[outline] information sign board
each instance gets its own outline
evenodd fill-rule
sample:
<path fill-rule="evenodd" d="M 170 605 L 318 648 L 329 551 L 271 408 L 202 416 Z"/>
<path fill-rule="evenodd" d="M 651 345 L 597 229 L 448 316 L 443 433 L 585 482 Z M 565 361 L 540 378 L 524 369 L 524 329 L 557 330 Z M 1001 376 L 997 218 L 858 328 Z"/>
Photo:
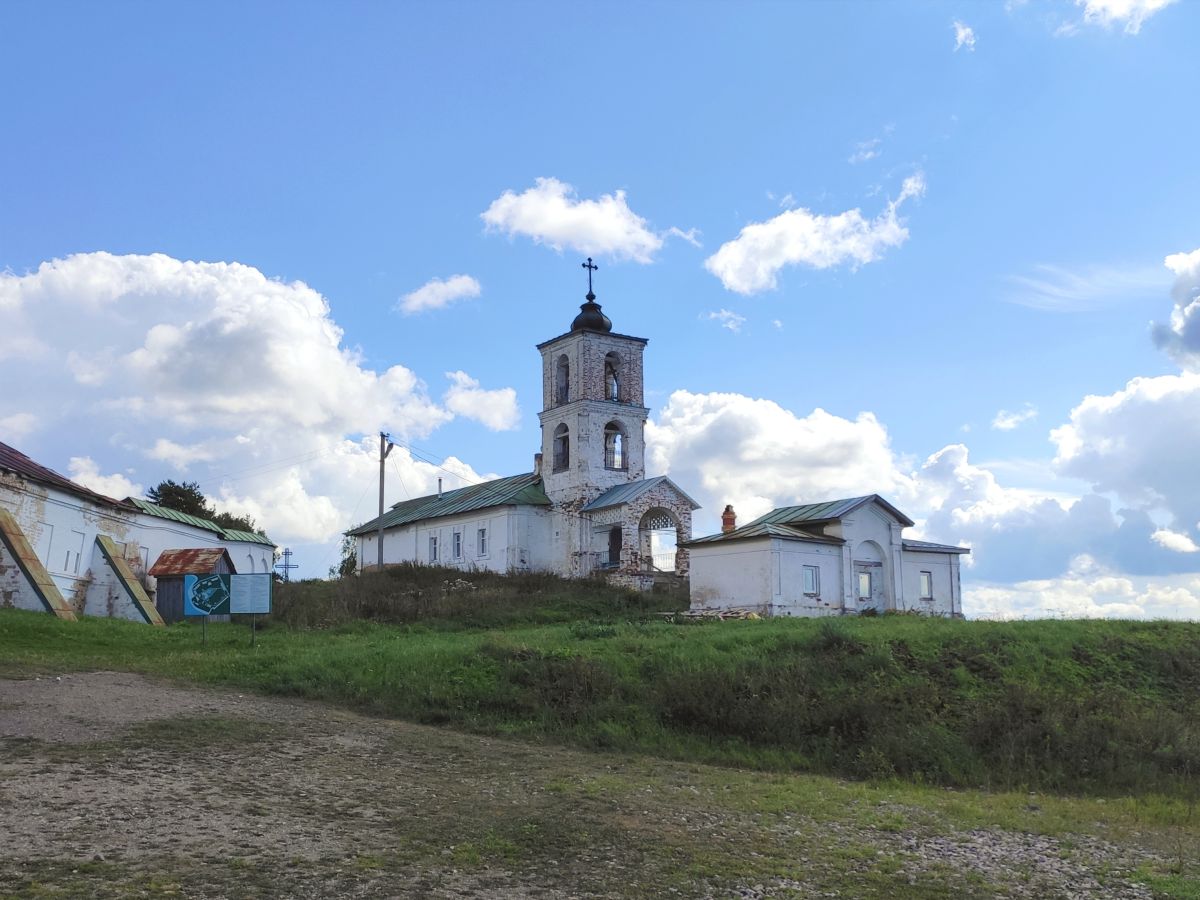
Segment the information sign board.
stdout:
<path fill-rule="evenodd" d="M 264 614 L 270 612 L 274 576 L 269 573 L 249 574 L 223 574 L 185 575 L 183 580 L 184 616 L 204 616 L 237 613 Z"/>

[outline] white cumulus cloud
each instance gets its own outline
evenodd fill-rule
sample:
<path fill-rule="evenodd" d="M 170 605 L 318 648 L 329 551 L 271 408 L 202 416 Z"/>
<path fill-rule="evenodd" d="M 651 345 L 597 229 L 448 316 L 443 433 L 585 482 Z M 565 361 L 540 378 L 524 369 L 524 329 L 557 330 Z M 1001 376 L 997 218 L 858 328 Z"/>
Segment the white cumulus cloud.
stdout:
<path fill-rule="evenodd" d="M 559 251 L 570 248 L 591 256 L 650 263 L 663 244 L 663 237 L 650 229 L 646 220 L 630 210 L 623 190 L 601 195 L 598 199 L 578 199 L 572 186 L 553 177 L 536 178 L 535 186 L 518 193 L 508 189 L 480 215 L 488 230 L 512 236 L 521 235 Z M 695 233 L 674 228 L 668 231 L 695 244 Z"/>
<path fill-rule="evenodd" d="M 1163 263 L 1176 276 L 1171 292 L 1174 304 L 1169 324 L 1156 323 L 1152 331 L 1155 343 L 1184 368 L 1200 372 L 1200 248 L 1189 253 L 1178 253 L 1167 256 Z"/>
<path fill-rule="evenodd" d="M 1088 395 L 1072 411 L 1068 422 L 1050 432 L 1058 451 L 1054 462 L 1061 473 L 1089 481 L 1097 491 L 1116 493 L 1127 503 L 1144 510 L 1165 509 L 1179 522 L 1190 523 L 1200 519 L 1200 471 L 1196 464 L 1196 448 L 1200 446 L 1200 372 L 1133 379 L 1112 395 Z"/>
<path fill-rule="evenodd" d="M 1076 6 L 1084 8 L 1083 19 L 1085 23 L 1098 25 L 1108 28 L 1119 25 L 1128 34 L 1138 34 L 1145 21 L 1158 12 L 1172 4 L 1176 0 L 1075 0 Z"/>
<path fill-rule="evenodd" d="M 38 428 L 70 436 L 77 478 L 107 493 L 134 493 L 167 477 L 195 480 L 219 509 L 251 514 L 276 542 L 301 545 L 328 542 L 334 556 L 340 531 L 375 514 L 379 430 L 404 443 L 423 439 L 460 413 L 435 400 L 416 373 L 399 364 L 379 371 L 365 366 L 356 350 L 346 346 L 325 298 L 302 282 L 282 282 L 240 263 L 180 261 L 167 256 L 88 253 L 50 261 L 29 274 L 0 273 L 0 335 L 37 334 L 43 343 L 18 359 L 0 358 L 0 383 L 25 385 L 28 408 L 40 410 Z M 389 503 L 435 490 L 439 475 L 455 487 L 485 478 L 458 459 L 438 460 L 398 445 L 387 461 Z M 493 428 L 515 407 L 515 395 L 499 390 L 486 392 L 499 410 L 489 415 Z M 321 572 L 337 559 L 317 561 Z"/>
<path fill-rule="evenodd" d="M 964 47 L 969 51 L 974 51 L 976 40 L 975 33 L 971 27 L 960 21 L 956 20 L 952 26 L 955 33 L 955 53 Z"/>
<path fill-rule="evenodd" d="M 0 440 L 11 444 L 24 438 L 36 429 L 38 423 L 36 418 L 33 414 L 26 412 L 20 412 L 0 417 Z"/>
<path fill-rule="evenodd" d="M 143 486 L 118 473 L 107 475 L 101 473 L 99 465 L 89 457 L 71 457 L 69 461 L 68 474 L 71 480 L 100 494 L 116 499 L 123 499 L 127 497 L 141 497 L 144 491 Z"/>
<path fill-rule="evenodd" d="M 409 315 L 423 311 L 442 308 L 460 299 L 478 297 L 481 292 L 480 284 L 474 277 L 464 274 L 455 274 L 444 280 L 435 277 L 416 290 L 405 295 L 398 301 L 397 308 L 405 314 Z"/>
<path fill-rule="evenodd" d="M 479 422 L 494 431 L 514 430 L 518 425 L 520 417 L 515 389 L 509 387 L 491 390 L 481 388 L 479 382 L 462 371 L 446 372 L 446 376 L 452 383 L 444 396 L 444 402 L 447 408 L 456 414 Z"/>
<path fill-rule="evenodd" d="M 1161 546 L 1178 553 L 1192 553 L 1200 551 L 1200 547 L 1186 534 L 1166 529 L 1161 529 L 1154 532 L 1150 537 Z"/>
<path fill-rule="evenodd" d="M 724 244 L 705 261 L 706 268 L 721 280 L 726 289 L 743 294 L 752 294 L 776 287 L 778 272 L 785 266 L 802 264 L 821 270 L 842 265 L 858 266 L 878 260 L 886 249 L 901 246 L 910 235 L 899 215 L 900 206 L 908 199 L 921 196 L 925 190 L 924 176 L 918 172 L 904 181 L 900 194 L 879 216 L 868 220 L 858 208 L 830 216 L 816 214 L 804 208 L 788 210 L 765 222 L 753 223 L 743 227 L 738 237 Z"/>
<path fill-rule="evenodd" d="M 1014 412 L 999 409 L 990 425 L 993 429 L 1005 431 L 1013 430 L 1025 422 L 1033 420 L 1038 414 L 1037 408 L 1030 404 L 1026 404 L 1022 410 Z"/>

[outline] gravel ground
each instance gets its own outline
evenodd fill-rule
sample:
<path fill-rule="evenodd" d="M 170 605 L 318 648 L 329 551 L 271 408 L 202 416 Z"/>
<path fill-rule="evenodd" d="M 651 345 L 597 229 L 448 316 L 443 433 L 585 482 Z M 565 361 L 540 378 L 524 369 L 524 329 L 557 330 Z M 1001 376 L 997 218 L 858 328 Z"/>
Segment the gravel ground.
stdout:
<path fill-rule="evenodd" d="M 761 815 L 723 798 L 722 770 L 543 747 L 358 716 L 321 705 L 175 685 L 130 674 L 103 672 L 0 681 L 0 896 L 103 896 L 286 897 L 365 896 L 460 897 L 909 897 L 1150 898 L 1156 895 L 1135 877 L 1138 866 L 1165 867 L 1164 857 L 1139 845 L 1120 846 L 1086 836 L 1052 837 L 1024 832 L 920 826 L 885 831 L 856 819 L 851 809 L 842 821 L 819 820 L 801 810 Z"/>

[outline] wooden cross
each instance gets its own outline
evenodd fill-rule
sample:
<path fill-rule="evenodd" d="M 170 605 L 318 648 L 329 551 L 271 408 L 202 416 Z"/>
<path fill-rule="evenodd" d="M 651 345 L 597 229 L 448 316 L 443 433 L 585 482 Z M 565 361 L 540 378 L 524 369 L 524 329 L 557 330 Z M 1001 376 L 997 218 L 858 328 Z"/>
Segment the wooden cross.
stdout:
<path fill-rule="evenodd" d="M 592 273 L 598 269 L 597 265 L 593 264 L 592 258 L 588 257 L 586 262 L 580 266 L 588 270 L 589 286 L 589 295 L 593 294 L 592 277 Z"/>

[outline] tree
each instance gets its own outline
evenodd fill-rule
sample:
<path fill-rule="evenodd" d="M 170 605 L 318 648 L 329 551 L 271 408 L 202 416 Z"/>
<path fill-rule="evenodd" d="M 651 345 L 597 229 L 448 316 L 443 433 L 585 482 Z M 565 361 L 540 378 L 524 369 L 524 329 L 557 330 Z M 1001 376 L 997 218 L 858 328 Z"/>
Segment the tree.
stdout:
<path fill-rule="evenodd" d="M 168 478 L 147 491 L 147 499 L 160 506 L 212 521 L 222 528 L 227 529 L 258 532 L 257 525 L 251 516 L 239 516 L 226 512 L 218 513 L 205 496 L 196 482 L 177 483 Z"/>
<path fill-rule="evenodd" d="M 196 482 L 186 482 L 179 484 L 168 478 L 147 491 L 147 498 L 155 504 L 190 515 L 202 518 L 210 518 L 212 512 L 207 499 Z"/>

